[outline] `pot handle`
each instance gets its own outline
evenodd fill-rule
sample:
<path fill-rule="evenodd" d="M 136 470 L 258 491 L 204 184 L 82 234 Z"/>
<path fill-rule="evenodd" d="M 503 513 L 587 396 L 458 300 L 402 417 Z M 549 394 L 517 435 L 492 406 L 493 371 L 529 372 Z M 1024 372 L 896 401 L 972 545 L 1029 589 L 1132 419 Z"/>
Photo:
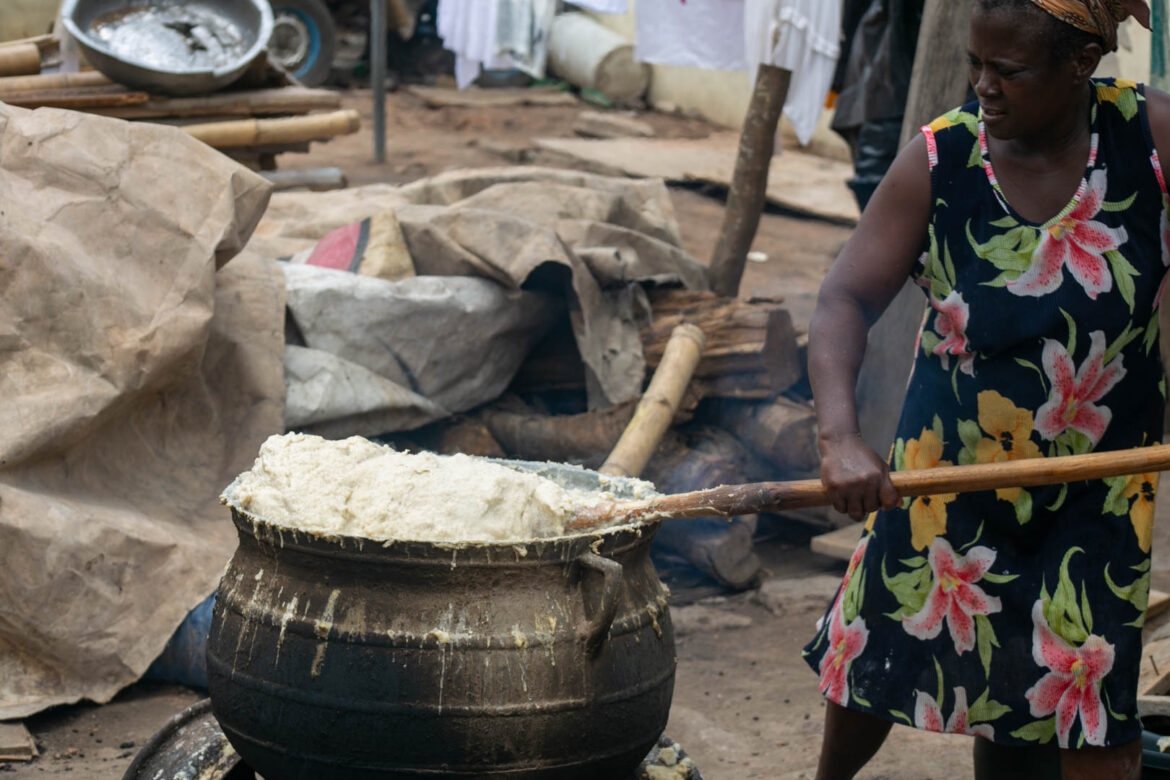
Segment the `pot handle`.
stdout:
<path fill-rule="evenodd" d="M 585 567 L 601 573 L 603 577 L 602 590 L 598 610 L 592 619 L 583 621 L 578 631 L 579 638 L 584 641 L 587 653 L 592 655 L 599 651 L 615 617 L 618 605 L 623 572 L 623 566 L 617 561 L 586 551 L 577 558 L 577 562 Z"/>

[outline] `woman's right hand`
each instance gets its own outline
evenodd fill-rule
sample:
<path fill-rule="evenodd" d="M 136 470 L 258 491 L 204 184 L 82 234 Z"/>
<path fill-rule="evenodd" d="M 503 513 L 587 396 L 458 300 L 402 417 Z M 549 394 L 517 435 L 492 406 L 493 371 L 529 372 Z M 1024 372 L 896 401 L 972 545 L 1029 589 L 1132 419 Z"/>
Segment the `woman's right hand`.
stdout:
<path fill-rule="evenodd" d="M 843 436 L 821 440 L 821 479 L 828 493 L 832 506 L 838 511 L 849 515 L 854 521 L 860 521 L 879 507 L 887 510 L 895 508 L 899 502 L 897 491 L 889 477 L 888 465 L 862 440 L 860 434 L 853 433 Z"/>

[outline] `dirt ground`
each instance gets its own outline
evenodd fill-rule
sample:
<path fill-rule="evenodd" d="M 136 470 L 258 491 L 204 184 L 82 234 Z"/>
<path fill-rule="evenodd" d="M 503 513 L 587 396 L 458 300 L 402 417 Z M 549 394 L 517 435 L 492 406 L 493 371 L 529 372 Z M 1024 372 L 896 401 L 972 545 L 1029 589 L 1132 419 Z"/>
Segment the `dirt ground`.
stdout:
<path fill-rule="evenodd" d="M 807 550 L 812 529 L 792 524 L 757 545 L 770 574 L 760 592 L 715 596 L 691 605 L 672 605 L 678 632 L 678 670 L 674 701 L 667 733 L 684 747 L 708 780 L 813 777 L 820 742 L 823 705 L 814 676 L 800 658 L 800 647 L 807 641 L 845 566 Z M 453 168 L 506 165 L 521 161 L 562 164 L 533 154 L 530 138 L 572 135 L 571 126 L 580 108 L 566 107 L 429 110 L 412 95 L 392 94 L 388 111 L 387 164 L 373 166 L 369 95 L 357 92 L 346 94 L 345 103 L 360 110 L 366 122 L 361 133 L 315 146 L 309 155 L 286 155 L 279 161 L 282 169 L 337 165 L 345 169 L 352 185 L 376 182 L 402 183 Z M 34 763 L 0 765 L 13 779 L 64 775 L 101 780 L 119 779 L 139 747 L 173 714 L 201 698 L 201 693 L 170 685 L 137 684 L 106 706 L 83 705 L 55 710 L 26 721 L 43 753 Z M 762 219 L 755 248 L 768 256 L 766 263 L 749 263 L 741 294 L 785 297 L 798 325 L 807 325 L 819 281 L 850 231 L 845 226 L 769 212 Z M 861 777 L 946 780 L 972 776 L 968 738 L 930 735 L 899 726 Z M 722 217 L 721 201 L 697 190 L 674 188 L 673 197 L 686 248 L 700 260 L 710 257 Z M 642 115 L 663 136 L 702 136 L 713 128 L 688 116 Z M 1154 586 L 1170 590 L 1170 559 L 1156 554 Z M 1159 538 L 1170 533 L 1165 508 L 1157 524 Z M 1168 549 L 1163 537 L 1155 543 L 1155 551 Z"/>

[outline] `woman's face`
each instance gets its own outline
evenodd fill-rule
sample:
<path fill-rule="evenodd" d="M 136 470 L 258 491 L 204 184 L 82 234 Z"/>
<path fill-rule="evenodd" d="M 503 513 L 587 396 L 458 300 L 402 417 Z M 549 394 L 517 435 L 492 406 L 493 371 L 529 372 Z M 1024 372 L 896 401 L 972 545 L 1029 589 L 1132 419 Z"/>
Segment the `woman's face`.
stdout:
<path fill-rule="evenodd" d="M 1074 60 L 1057 61 L 1050 51 L 1046 25 L 1027 12 L 983 11 L 977 4 L 971 18 L 969 45 L 969 78 L 982 109 L 984 122 L 989 135 L 1004 140 L 1041 135 L 1051 127 L 1054 121 L 1080 105 L 1085 78 L 1078 78 Z"/>

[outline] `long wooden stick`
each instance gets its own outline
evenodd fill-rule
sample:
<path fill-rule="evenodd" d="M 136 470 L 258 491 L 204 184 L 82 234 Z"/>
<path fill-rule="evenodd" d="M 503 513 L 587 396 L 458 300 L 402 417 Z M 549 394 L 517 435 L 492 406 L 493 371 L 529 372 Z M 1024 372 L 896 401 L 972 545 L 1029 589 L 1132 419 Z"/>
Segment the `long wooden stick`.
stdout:
<path fill-rule="evenodd" d="M 1039 458 L 990 464 L 945 467 L 891 473 L 891 479 L 900 496 L 925 496 L 1006 488 L 1068 483 L 1122 475 L 1151 473 L 1170 469 L 1170 444 L 1133 449 L 1049 458 Z M 819 479 L 785 482 L 766 482 L 727 486 L 636 501 L 607 502 L 583 509 L 567 526 L 570 530 L 581 530 L 613 523 L 672 518 L 719 516 L 724 517 L 827 505 L 829 497 Z"/>
<path fill-rule="evenodd" d="M 0 76 L 22 76 L 41 73 L 41 51 L 34 43 L 28 43 L 15 46 L 10 46 L 0 49 Z"/>

